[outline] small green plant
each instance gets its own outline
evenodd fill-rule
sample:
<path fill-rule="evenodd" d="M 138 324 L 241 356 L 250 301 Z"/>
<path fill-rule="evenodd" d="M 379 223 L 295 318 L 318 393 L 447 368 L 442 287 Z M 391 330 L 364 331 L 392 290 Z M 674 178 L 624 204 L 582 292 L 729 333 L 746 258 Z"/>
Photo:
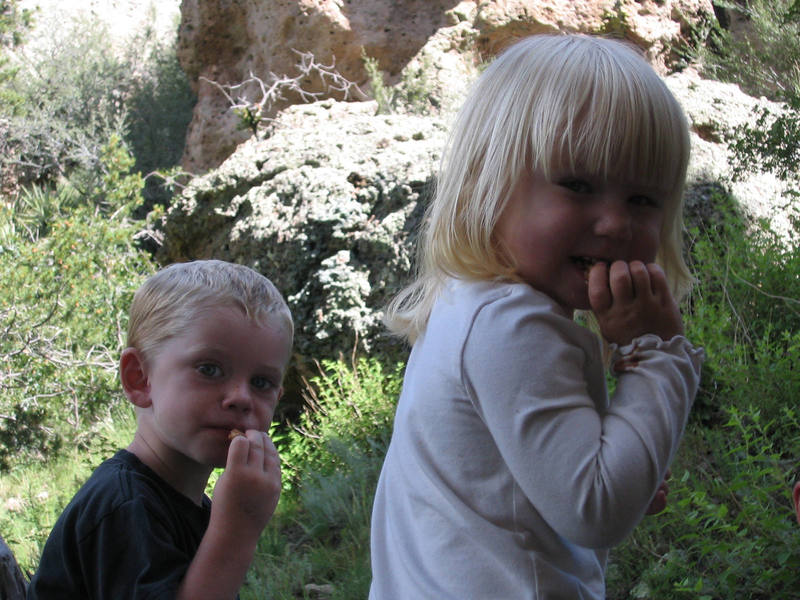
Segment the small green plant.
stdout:
<path fill-rule="evenodd" d="M 432 68 L 431 60 L 426 55 L 418 65 L 409 65 L 403 70 L 400 83 L 391 88 L 386 86 L 377 59 L 368 56 L 362 47 L 362 58 L 365 70 L 368 76 L 371 93 L 378 106 L 377 114 L 387 114 L 399 112 L 407 112 L 413 114 L 428 114 L 432 107 L 437 107 L 438 103 L 433 92 L 433 85 L 428 76 Z"/>
<path fill-rule="evenodd" d="M 29 575 L 34 572 L 38 564 L 41 551 L 58 516 L 96 466 L 120 448 L 125 447 L 130 443 L 135 427 L 133 412 L 129 406 L 124 406 L 112 413 L 107 419 L 94 423 L 87 432 L 86 442 L 79 447 L 66 445 L 57 456 L 53 456 L 46 462 L 39 461 L 28 463 L 19 461 L 9 470 L 0 474 L 0 531 L 12 550 L 23 571 Z"/>
<path fill-rule="evenodd" d="M 296 427 L 287 432 L 278 429 L 272 433 L 281 454 L 285 487 L 276 516 L 262 538 L 257 558 L 242 594 L 243 599 L 267 598 L 288 600 L 299 597 L 315 597 L 311 590 L 325 590 L 327 598 L 345 600 L 367 597 L 371 577 L 369 558 L 369 532 L 373 493 L 391 432 L 391 425 L 401 381 L 401 366 L 386 367 L 376 359 L 359 359 L 349 364 L 343 361 L 322 361 L 319 375 L 310 380 L 307 387 L 308 407 Z"/>

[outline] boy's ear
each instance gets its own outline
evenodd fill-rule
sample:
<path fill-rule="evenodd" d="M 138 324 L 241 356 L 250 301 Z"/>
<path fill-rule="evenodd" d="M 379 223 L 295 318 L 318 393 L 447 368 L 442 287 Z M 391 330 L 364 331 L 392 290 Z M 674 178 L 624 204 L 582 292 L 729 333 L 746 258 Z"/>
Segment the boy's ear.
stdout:
<path fill-rule="evenodd" d="M 793 493 L 793 500 L 796 513 L 797 517 L 797 521 L 800 525 L 800 481 L 794 484 Z"/>
<path fill-rule="evenodd" d="M 120 359 L 120 379 L 124 392 L 131 403 L 138 407 L 143 408 L 149 406 L 151 402 L 150 397 L 150 389 L 145 362 L 140 352 L 134 348 L 129 347 L 123 350 Z"/>

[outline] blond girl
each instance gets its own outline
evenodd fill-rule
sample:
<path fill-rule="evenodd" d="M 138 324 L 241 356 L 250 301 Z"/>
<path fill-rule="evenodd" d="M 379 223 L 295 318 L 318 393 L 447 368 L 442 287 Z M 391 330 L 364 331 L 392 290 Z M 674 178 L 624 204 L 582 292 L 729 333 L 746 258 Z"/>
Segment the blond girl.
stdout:
<path fill-rule="evenodd" d="M 607 550 L 624 539 L 647 512 L 657 512 L 666 504 L 664 480 L 683 433 L 698 384 L 703 353 L 685 338 L 678 302 L 692 281 L 681 252 L 682 197 L 689 153 L 688 125 L 678 103 L 639 53 L 622 42 L 576 35 L 530 37 L 509 48 L 480 77 L 460 114 L 450 140 L 424 230 L 417 279 L 392 302 L 387 313 L 388 326 L 412 344 L 392 438 L 378 486 L 373 510 L 371 547 L 373 576 L 370 599 L 603 598 Z M 618 379 L 610 399 L 605 383 L 603 339 Z M 592 313 L 600 335 L 573 320 L 581 310 Z"/>

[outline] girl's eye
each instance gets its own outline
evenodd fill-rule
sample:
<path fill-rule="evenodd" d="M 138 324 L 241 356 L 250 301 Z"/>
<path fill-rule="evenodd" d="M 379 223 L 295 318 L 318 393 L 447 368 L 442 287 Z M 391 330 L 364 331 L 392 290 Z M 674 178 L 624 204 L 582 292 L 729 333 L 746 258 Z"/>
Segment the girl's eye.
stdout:
<path fill-rule="evenodd" d="M 209 363 L 205 363 L 197 366 L 196 368 L 197 372 L 206 377 L 213 378 L 219 377 L 222 375 L 222 371 L 220 367 L 214 364 Z"/>
<path fill-rule="evenodd" d="M 256 376 L 251 379 L 251 385 L 255 388 L 259 390 L 268 390 L 274 387 L 273 382 L 269 378 L 260 376 Z"/>
<path fill-rule="evenodd" d="M 649 196 L 643 195 L 635 195 L 629 198 L 629 202 L 635 205 L 644 207 L 659 208 L 663 205 L 658 199 Z"/>
<path fill-rule="evenodd" d="M 558 182 L 558 185 L 570 191 L 575 193 L 584 194 L 591 193 L 592 189 L 591 185 L 587 182 L 583 180 L 577 179 L 566 179 Z"/>

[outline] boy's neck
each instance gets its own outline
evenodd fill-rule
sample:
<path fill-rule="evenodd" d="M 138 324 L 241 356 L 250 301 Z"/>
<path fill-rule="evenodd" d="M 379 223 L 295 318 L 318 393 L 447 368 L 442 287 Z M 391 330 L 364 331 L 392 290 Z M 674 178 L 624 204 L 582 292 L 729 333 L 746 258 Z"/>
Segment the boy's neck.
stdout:
<path fill-rule="evenodd" d="M 128 451 L 135 455 L 140 461 L 152 470 L 168 484 L 180 493 L 187 497 L 198 506 L 202 505 L 202 500 L 212 468 L 208 467 L 198 468 L 197 464 L 188 462 L 184 465 L 179 465 L 174 461 L 166 461 L 158 454 L 141 434 L 137 431 L 131 444 L 127 447 Z"/>

